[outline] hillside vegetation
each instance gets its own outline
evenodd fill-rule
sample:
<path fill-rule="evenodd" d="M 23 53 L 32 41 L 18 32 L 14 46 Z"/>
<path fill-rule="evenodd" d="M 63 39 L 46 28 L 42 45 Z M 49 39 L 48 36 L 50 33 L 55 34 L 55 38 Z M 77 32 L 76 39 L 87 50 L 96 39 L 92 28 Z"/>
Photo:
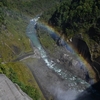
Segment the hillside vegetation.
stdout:
<path fill-rule="evenodd" d="M 50 0 L 48 3 L 48 0 L 0 0 L 0 73 L 4 74 L 13 81 L 13 82 L 18 84 L 24 92 L 25 92 L 34 100 L 45 100 L 45 99 L 34 78 L 31 73 L 31 72 L 25 65 L 20 62 L 12 62 L 18 57 L 20 57 L 28 53 L 33 52 L 33 51 L 30 45 L 30 42 L 27 36 L 26 35 L 26 28 L 30 19 L 39 14 L 41 14 L 57 4 L 61 0 Z"/>
<path fill-rule="evenodd" d="M 33 100 L 45 100 L 45 99 L 38 86 L 37 83 L 36 83 L 34 78 L 29 69 L 23 64 L 19 62 L 16 62 L 12 63 L 8 63 L 4 64 L 0 63 L 0 74 L 5 74 L 13 83 L 17 83 L 23 91 L 27 93 L 32 99 L 33 97 Z"/>
<path fill-rule="evenodd" d="M 49 24 L 53 25 L 54 27 L 55 25 L 56 30 L 57 30 L 62 34 L 66 35 L 67 39 L 69 39 L 75 35 L 79 33 L 81 34 L 83 38 L 87 43 L 89 47 L 93 58 L 95 58 L 99 56 L 100 56 L 100 45 L 99 47 L 100 43 L 100 0 L 67 0 L 69 1 L 65 1 L 60 4 L 52 15 L 52 17 L 48 19 Z"/>
<path fill-rule="evenodd" d="M 48 10 L 54 7 L 55 7 L 55 5 L 59 4 L 59 1 L 61 0 L 50 0 L 49 2 L 46 0 L 15 0 L 1 0 L 0 3 L 0 36 L 0 47 L 1 45 L 0 52 L 0 57 L 2 57 L 3 61 L 10 61 L 14 59 L 19 55 L 21 55 L 32 50 L 29 44 L 29 41 L 25 34 L 27 25 L 30 19 L 39 14 L 42 14 Z"/>
<path fill-rule="evenodd" d="M 31 48 L 29 39 L 26 35 L 26 28 L 30 19 L 37 15 L 42 15 L 41 20 L 46 22 L 46 21 L 58 31 L 61 35 L 65 36 L 66 40 L 68 40 L 72 37 L 77 34 L 81 34 L 83 38 L 83 39 L 88 45 L 93 59 L 96 58 L 100 56 L 100 0 L 0 0 L 0 73 L 6 74 L 11 80 L 19 85 L 22 89 L 24 91 L 31 97 L 35 100 L 45 100 L 34 78 L 28 68 L 20 62 L 12 62 L 18 57 L 20 57 L 28 53 L 33 52 L 32 48 Z M 54 41 L 49 41 L 47 40 L 51 38 L 44 38 L 48 36 L 46 34 L 42 34 L 42 38 L 40 38 L 40 41 L 44 46 L 45 47 L 49 49 L 53 52 L 53 46 L 49 43 L 54 43 Z"/>

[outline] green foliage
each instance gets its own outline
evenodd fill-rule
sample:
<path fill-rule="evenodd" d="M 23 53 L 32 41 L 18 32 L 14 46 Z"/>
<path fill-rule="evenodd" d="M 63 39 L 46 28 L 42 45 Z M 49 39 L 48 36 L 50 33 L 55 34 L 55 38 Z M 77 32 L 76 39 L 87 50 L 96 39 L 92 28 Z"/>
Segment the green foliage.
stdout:
<path fill-rule="evenodd" d="M 61 0 L 49 0 L 51 1 L 45 0 L 8 0 L 7 3 L 7 7 L 14 10 L 19 11 L 21 13 L 27 14 L 28 15 L 33 16 L 37 14 L 43 13 L 43 12 L 48 10 L 50 8 L 54 6 L 56 6 L 54 5 L 60 1 Z"/>
<path fill-rule="evenodd" d="M 38 92 L 35 88 L 33 88 L 30 86 L 26 86 L 24 89 L 25 92 L 32 98 L 34 99 L 32 100 L 39 100 L 40 96 Z"/>
<path fill-rule="evenodd" d="M 79 33 L 81 33 L 81 34 L 88 45 L 92 55 L 96 55 L 100 56 L 100 46 L 99 48 L 100 42 L 100 0 L 69 0 L 71 1 L 65 0 L 67 1 L 62 2 L 56 9 L 52 15 L 52 17 L 48 20 L 50 25 L 52 25 L 57 31 L 62 32 L 65 36 L 66 34 L 66 38 L 69 39 L 75 35 Z M 94 47 L 97 47 L 95 51 Z M 97 45 L 99 46 L 94 46 Z"/>
<path fill-rule="evenodd" d="M 2 2 L 2 6 L 7 6 L 7 0 L 0 0 L 0 5 Z"/>
<path fill-rule="evenodd" d="M 68 5 L 68 2 L 64 2 L 60 4 L 60 5 L 53 15 L 50 20 L 53 25 L 60 26 L 64 33 L 68 33 L 70 31 L 66 31 L 66 28 L 71 30 L 75 30 L 77 31 L 81 28 L 85 29 L 83 30 L 87 30 L 89 29 L 91 25 L 95 24 L 100 14 L 100 8 L 98 4 L 99 4 L 99 1 L 98 0 L 94 1 L 96 0 L 72 0 Z"/>
<path fill-rule="evenodd" d="M 0 74 L 6 73 L 5 72 L 5 70 L 1 64 L 0 65 Z"/>
<path fill-rule="evenodd" d="M 53 9 L 49 12 L 47 17 L 50 18 L 49 14 L 55 9 L 53 7 L 61 0 L 49 0 L 51 1 L 45 0 L 0 0 L 0 60 L 2 60 L 2 65 L 0 62 L 0 73 L 5 74 L 8 78 L 12 80 L 12 82 L 17 83 L 21 88 L 24 91 L 31 97 L 34 99 L 32 100 L 44 100 L 44 98 L 39 88 L 35 82 L 35 78 L 33 82 L 33 78 L 31 74 L 30 76 L 30 71 L 25 70 L 25 65 L 23 68 L 23 65 L 14 63 L 10 64 L 6 63 L 9 62 L 11 62 L 13 60 L 18 56 L 23 55 L 23 54 L 31 51 L 32 50 L 29 44 L 29 41 L 25 34 L 27 25 L 27 19 L 29 22 L 30 17 L 28 16 L 34 17 L 32 16 L 36 16 L 36 15 L 47 11 L 47 10 L 52 8 Z M 46 41 L 43 41 L 43 42 L 46 46 L 47 47 L 52 49 L 53 48 L 52 46 L 47 44 Z M 32 80 L 32 84 L 31 82 Z"/>
<path fill-rule="evenodd" d="M 0 3 L 0 32 L 1 30 L 2 24 L 4 24 L 4 20 L 6 19 L 4 19 L 5 15 L 3 11 L 3 7 L 2 9 L 3 5 L 1 1 Z"/>
<path fill-rule="evenodd" d="M 48 17 L 52 17 L 48 15 L 53 11 L 53 7 L 61 0 L 49 0 L 51 1 L 43 0 L 1 0 L 0 3 L 0 54 L 4 62 L 12 61 L 13 60 L 18 56 L 27 52 L 30 52 L 32 50 L 29 44 L 29 41 L 25 34 L 26 32 L 26 28 L 28 24 L 28 22 L 30 18 L 29 16 L 31 16 L 32 17 L 37 15 L 38 14 L 42 14 L 42 13 L 47 11 L 47 10 L 52 8 L 52 11 L 48 12 L 47 18 Z"/>
<path fill-rule="evenodd" d="M 15 69 L 13 68 L 12 69 L 12 65 L 14 67 L 17 67 L 15 66 L 16 64 L 11 63 L 13 64 L 1 64 L 0 62 L 0 72 L 1 74 L 5 74 L 11 81 L 19 85 L 20 88 L 25 92 L 34 100 L 40 100 L 40 97 L 41 99 L 40 93 L 37 88 L 32 86 L 32 85 L 27 84 L 23 81 L 24 82 L 20 81 L 19 77 L 18 79 L 18 72 L 13 70 Z M 24 73 L 27 74 L 27 73 L 23 68 Z M 23 75 L 20 75 L 21 78 Z M 27 80 L 27 79 L 25 76 L 26 80 Z M 22 66 L 22 65 L 21 64 L 21 66 Z M 25 67 L 25 66 L 24 65 L 24 67 Z M 17 73 L 16 74 L 16 72 L 17 72 Z M 21 72 L 21 74 L 22 74 L 22 73 Z M 28 74 L 29 74 L 29 73 L 28 72 Z M 10 67 L 10 66 L 11 66 L 11 67 Z"/>
<path fill-rule="evenodd" d="M 48 50 L 48 52 L 53 54 L 55 50 L 55 45 L 56 43 L 55 42 L 50 36 L 48 32 L 40 28 L 38 28 L 37 34 L 38 32 L 38 37 L 40 37 L 39 40 L 44 49 Z M 48 40 L 49 40 L 49 41 L 48 42 Z"/>

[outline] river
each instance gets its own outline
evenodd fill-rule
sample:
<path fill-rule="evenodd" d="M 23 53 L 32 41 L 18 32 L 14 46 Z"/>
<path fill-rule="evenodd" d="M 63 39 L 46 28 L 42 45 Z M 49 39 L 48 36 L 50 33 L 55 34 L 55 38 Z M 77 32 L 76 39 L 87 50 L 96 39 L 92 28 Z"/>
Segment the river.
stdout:
<path fill-rule="evenodd" d="M 74 95 L 75 93 L 75 95 L 83 91 L 88 87 L 90 86 L 89 84 L 80 78 L 79 78 L 72 74 L 68 71 L 64 69 L 63 69 L 61 65 L 56 63 L 57 62 L 52 61 L 52 60 L 48 55 L 47 57 L 46 51 L 45 51 L 40 43 L 40 42 L 37 35 L 36 25 L 37 23 L 38 17 L 37 17 L 33 19 L 32 19 L 27 27 L 26 33 L 29 38 L 33 44 L 33 46 L 35 46 L 38 50 L 40 53 L 41 57 L 45 63 L 46 65 L 49 69 L 54 71 L 58 76 L 64 80 L 66 80 L 61 83 L 61 80 L 60 83 L 61 85 L 65 85 L 63 84 L 65 81 L 67 89 L 70 88 L 71 88 L 71 91 L 67 90 L 67 92 L 60 89 L 60 92 L 56 94 L 59 95 L 59 93 L 63 95 L 64 95 L 64 97 L 60 96 L 62 97 L 57 96 L 59 97 L 56 96 L 55 98 L 57 98 L 54 100 L 73 100 L 76 98 L 72 99 L 70 92 L 71 93 Z M 66 96 L 65 95 L 69 96 L 70 94 L 70 98 L 68 97 L 70 99 L 66 99 Z M 39 74 L 43 75 L 45 73 L 48 73 L 43 71 L 44 73 L 43 73 L 40 71 L 42 73 Z M 52 91 L 51 93 L 51 95 L 53 91 L 51 89 L 51 87 L 49 92 Z M 39 66 L 43 66 L 42 65 L 41 62 Z M 39 69 L 40 70 L 40 68 L 38 67 L 37 73 Z M 56 86 L 52 88 L 57 88 Z M 57 84 L 56 82 L 53 83 Z M 45 74 L 44 77 L 46 77 Z M 34 63 L 33 65 L 35 66 Z M 52 83 L 51 84 L 53 87 Z M 65 94 L 62 94 L 63 93 Z"/>

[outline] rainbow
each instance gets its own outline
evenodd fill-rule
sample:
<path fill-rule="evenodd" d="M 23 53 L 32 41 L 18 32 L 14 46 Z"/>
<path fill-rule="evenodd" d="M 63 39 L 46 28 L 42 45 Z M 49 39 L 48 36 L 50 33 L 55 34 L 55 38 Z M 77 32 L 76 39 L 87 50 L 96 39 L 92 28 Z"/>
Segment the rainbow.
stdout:
<path fill-rule="evenodd" d="M 89 63 L 80 55 L 79 55 L 77 50 L 76 50 L 69 44 L 64 40 L 68 46 L 69 46 L 72 51 L 74 51 L 74 53 L 77 57 L 78 59 L 84 66 L 88 72 L 90 77 L 91 77 L 93 81 L 92 84 L 96 82 L 96 73 L 95 72 Z M 39 25 L 46 29 L 47 31 L 55 34 L 59 36 L 60 37 L 61 37 L 59 32 L 57 31 L 52 27 L 46 23 L 44 22 L 39 22 Z M 63 37 L 63 39 L 64 39 L 64 38 Z"/>
<path fill-rule="evenodd" d="M 71 49 L 73 52 L 74 50 L 74 52 L 77 56 L 77 57 L 81 63 L 85 66 L 89 73 L 90 77 L 92 77 L 92 79 L 94 75 L 95 77 L 95 72 L 94 71 L 90 65 L 83 57 L 79 55 L 75 49 L 73 49 L 71 45 L 67 44 Z M 40 22 L 36 23 L 38 24 L 42 27 L 46 29 L 48 29 L 46 30 L 52 33 L 57 34 L 60 38 L 60 33 L 57 31 L 52 27 L 46 23 L 44 22 Z M 28 21 L 30 18 L 29 16 L 22 15 L 21 18 L 24 16 Z M 12 10 L 7 10 L 13 12 L 14 12 L 18 14 L 19 13 Z M 64 39 L 64 38 L 63 37 L 63 39 Z M 66 43 L 67 43 L 67 42 L 66 41 Z M 94 81 L 95 81 L 95 80 L 94 79 Z"/>
<path fill-rule="evenodd" d="M 89 63 L 87 63 L 87 61 L 82 56 L 79 55 L 76 50 L 72 48 L 72 46 L 71 45 L 67 44 L 69 47 L 77 55 L 77 57 L 79 60 L 86 68 L 88 70 L 90 77 L 93 77 L 93 74 L 95 76 L 95 72 L 93 70 L 92 67 L 89 65 Z M 47 29 L 47 31 L 51 32 L 51 33 L 57 34 L 60 37 L 60 33 L 54 29 L 54 28 L 49 25 L 47 23 L 44 22 L 38 22 L 37 24 L 41 25 L 43 28 Z M 23 15 L 28 21 L 30 18 L 29 16 L 25 16 L 25 15 Z M 11 12 L 15 12 L 15 11 L 10 10 Z M 95 82 L 95 79 L 94 82 Z M 16 12 L 17 13 L 17 12 Z M 64 39 L 64 38 L 63 39 Z M 67 42 L 66 43 L 67 43 Z"/>
<path fill-rule="evenodd" d="M 40 22 L 42 23 L 38 23 L 41 25 L 47 29 L 47 30 L 55 33 L 60 36 L 60 33 L 57 31 L 52 27 L 46 23 L 44 22 Z"/>

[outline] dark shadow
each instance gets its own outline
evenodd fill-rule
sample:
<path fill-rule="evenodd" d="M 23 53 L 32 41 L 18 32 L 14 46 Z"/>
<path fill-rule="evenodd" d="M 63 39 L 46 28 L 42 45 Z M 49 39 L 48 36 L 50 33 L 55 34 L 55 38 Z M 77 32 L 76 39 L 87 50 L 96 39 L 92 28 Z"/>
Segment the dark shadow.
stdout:
<path fill-rule="evenodd" d="M 92 85 L 84 91 L 79 95 L 78 96 L 75 100 L 100 100 L 100 81 L 98 81 L 98 82 Z"/>
<path fill-rule="evenodd" d="M 91 62 L 91 56 L 88 45 L 87 44 L 81 37 L 80 35 L 77 35 L 73 37 L 72 40 L 72 47 L 79 53 L 77 54 L 81 54 L 84 59 L 88 62 Z"/>

